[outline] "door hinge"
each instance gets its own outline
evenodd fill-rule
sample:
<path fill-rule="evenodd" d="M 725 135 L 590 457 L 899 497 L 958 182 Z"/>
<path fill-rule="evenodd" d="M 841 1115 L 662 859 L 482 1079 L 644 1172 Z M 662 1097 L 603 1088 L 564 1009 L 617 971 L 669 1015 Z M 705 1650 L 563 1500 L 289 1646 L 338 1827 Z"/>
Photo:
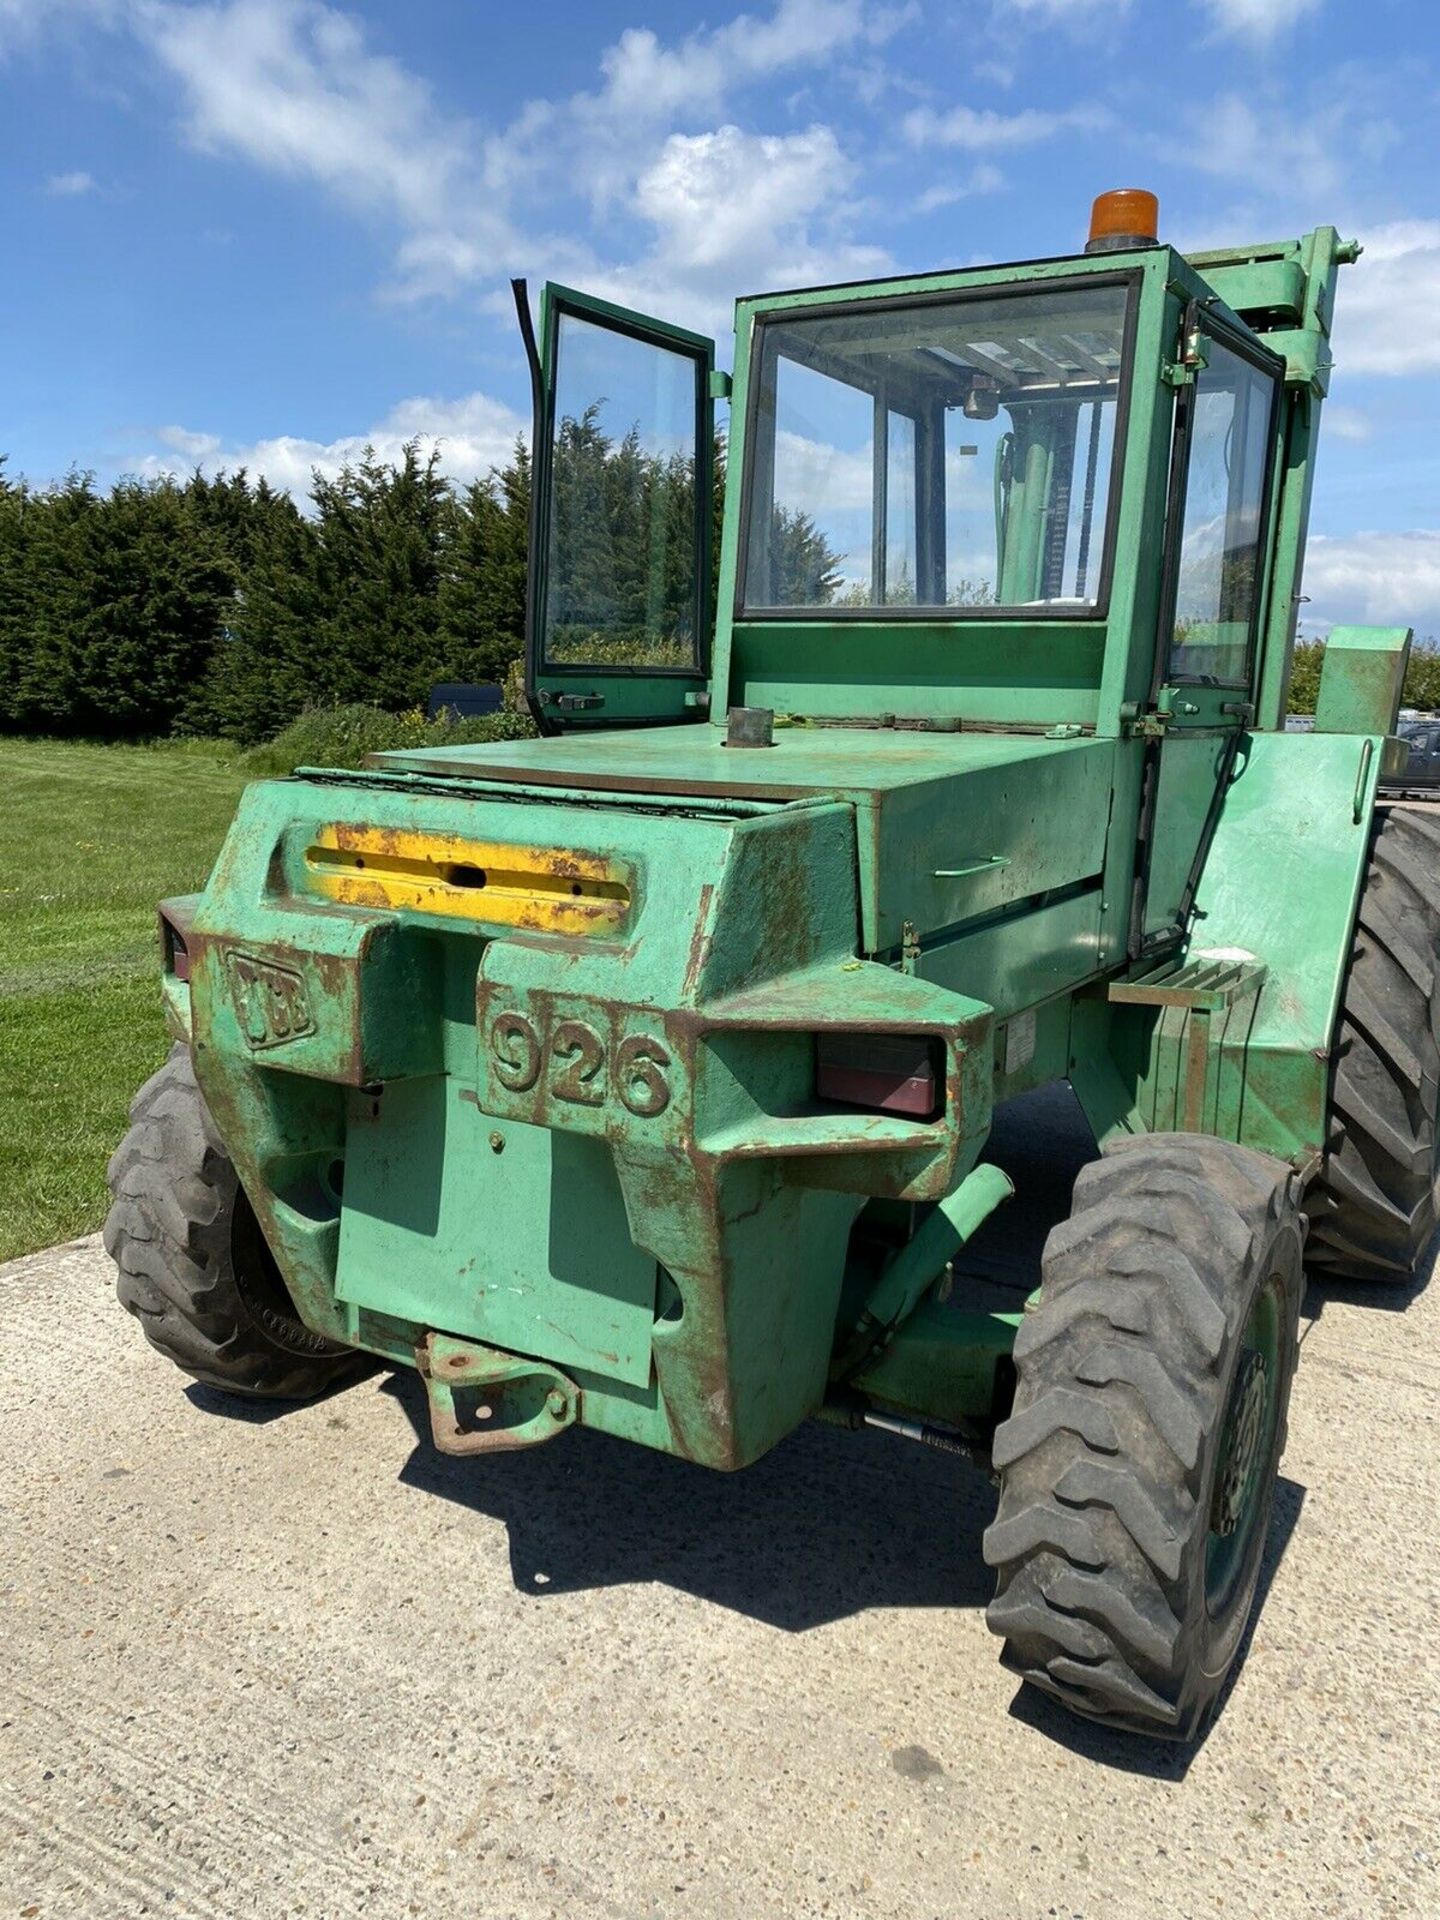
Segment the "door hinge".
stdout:
<path fill-rule="evenodd" d="M 718 370 L 712 370 L 709 375 L 708 387 L 709 399 L 728 402 L 732 394 L 732 377 L 730 373 Z"/>
<path fill-rule="evenodd" d="M 1128 702 L 1122 707 L 1120 717 L 1124 737 L 1134 739 L 1163 739 L 1173 716 L 1169 710 L 1142 711 L 1136 703 Z"/>

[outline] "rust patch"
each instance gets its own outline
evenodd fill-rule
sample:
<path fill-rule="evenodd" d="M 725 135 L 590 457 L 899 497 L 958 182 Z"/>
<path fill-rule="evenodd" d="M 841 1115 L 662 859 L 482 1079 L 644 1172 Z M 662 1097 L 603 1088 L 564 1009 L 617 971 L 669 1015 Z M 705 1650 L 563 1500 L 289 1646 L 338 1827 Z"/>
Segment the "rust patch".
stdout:
<path fill-rule="evenodd" d="M 714 884 L 708 882 L 702 885 L 698 900 L 695 926 L 692 933 L 686 969 L 682 981 L 681 997 L 687 999 L 693 996 L 705 961 L 711 949 L 712 941 L 709 925 L 711 907 L 715 891 Z"/>
<path fill-rule="evenodd" d="M 634 877 L 629 866 L 605 856 L 574 848 L 493 842 L 457 834 L 342 821 L 317 825 L 303 855 L 308 890 L 327 901 L 344 906 L 394 911 L 401 909 L 447 919 L 573 935 L 617 932 L 629 922 L 634 908 Z"/>

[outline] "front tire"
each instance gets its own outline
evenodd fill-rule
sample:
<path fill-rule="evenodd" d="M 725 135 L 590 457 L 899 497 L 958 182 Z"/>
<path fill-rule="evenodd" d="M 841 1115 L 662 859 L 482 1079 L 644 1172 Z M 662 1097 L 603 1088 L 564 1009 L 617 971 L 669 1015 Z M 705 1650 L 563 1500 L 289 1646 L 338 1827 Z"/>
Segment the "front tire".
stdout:
<path fill-rule="evenodd" d="M 1020 1328 L 1014 1350 L 1018 1379 L 1013 1411 L 996 1433 L 992 1458 L 1002 1477 L 997 1517 L 985 1535 L 984 1557 L 998 1575 L 987 1623 L 1006 1640 L 1004 1658 L 1022 1677 L 1084 1716 L 1128 1729 L 1186 1740 L 1200 1733 L 1235 1661 L 1254 1599 L 1273 1498 L 1297 1347 L 1303 1237 L 1293 1174 L 1284 1164 L 1209 1136 L 1153 1135 L 1124 1140 L 1078 1176 L 1071 1218 L 1048 1236 L 1039 1303 Z"/>
<path fill-rule="evenodd" d="M 367 1364 L 363 1355 L 311 1332 L 299 1319 L 199 1087 L 188 1047 L 177 1043 L 164 1066 L 141 1088 L 131 1107 L 131 1127 L 108 1165 L 111 1202 L 103 1242 L 116 1264 L 119 1302 L 138 1319 L 150 1344 L 198 1381 L 228 1392 L 254 1398 L 311 1399 Z"/>

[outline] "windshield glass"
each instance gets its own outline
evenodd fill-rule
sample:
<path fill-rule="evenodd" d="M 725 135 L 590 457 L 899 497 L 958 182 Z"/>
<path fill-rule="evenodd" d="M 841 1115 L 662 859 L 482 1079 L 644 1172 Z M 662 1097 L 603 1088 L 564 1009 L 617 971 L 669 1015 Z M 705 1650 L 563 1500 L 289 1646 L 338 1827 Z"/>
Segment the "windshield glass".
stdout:
<path fill-rule="evenodd" d="M 1113 283 L 858 304 L 846 310 L 789 315 L 757 324 L 743 598 L 745 611 L 1036 608 L 1083 613 L 1099 602 L 1130 288 Z"/>

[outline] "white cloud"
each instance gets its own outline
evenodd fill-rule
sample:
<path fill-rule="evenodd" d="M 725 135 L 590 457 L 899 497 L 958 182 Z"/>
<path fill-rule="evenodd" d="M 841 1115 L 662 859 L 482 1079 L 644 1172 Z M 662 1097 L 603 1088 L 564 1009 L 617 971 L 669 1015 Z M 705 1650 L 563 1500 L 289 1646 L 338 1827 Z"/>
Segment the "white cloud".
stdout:
<path fill-rule="evenodd" d="M 1286 32 L 1306 16 L 1319 11 L 1323 0 L 1196 0 L 1201 10 L 1210 16 L 1220 36 L 1246 39 L 1255 43 L 1266 43 Z"/>
<path fill-rule="evenodd" d="M 1103 110 L 1086 106 L 1053 113 L 1030 108 L 1011 114 L 959 105 L 942 112 L 929 108 L 917 109 L 905 117 L 904 130 L 907 137 L 915 145 L 955 147 L 973 151 L 1011 150 L 1038 144 L 1065 132 L 1099 131 L 1108 125 L 1111 117 Z"/>
<path fill-rule="evenodd" d="M 1345 373 L 1404 374 L 1440 371 L 1440 334 L 1428 318 L 1440 303 L 1440 220 L 1409 220 L 1362 231 L 1364 250 L 1357 266 L 1343 270 L 1336 302 L 1334 349 L 1338 365 Z"/>
<path fill-rule="evenodd" d="M 283 434 L 248 444 L 225 442 L 220 436 L 172 425 L 159 429 L 153 437 L 165 451 L 148 451 L 131 465 L 144 476 L 185 473 L 198 464 L 211 471 L 244 469 L 303 499 L 315 468 L 332 477 L 346 464 L 358 462 L 369 445 L 382 461 L 396 461 L 407 443 L 418 440 L 422 457 L 438 445 L 444 471 L 461 482 L 480 475 L 509 458 L 517 432 L 529 432 L 530 421 L 503 403 L 479 392 L 454 400 L 417 396 L 400 401 L 371 429 L 325 441 Z"/>
<path fill-rule="evenodd" d="M 1190 168 L 1233 184 L 1234 198 L 1227 204 L 1208 193 L 1198 198 L 1192 192 L 1187 223 L 1232 244 L 1237 222 L 1263 219 L 1270 231 L 1300 231 L 1314 224 L 1316 216 L 1356 201 L 1360 179 L 1393 180 L 1396 156 L 1407 138 L 1377 70 L 1351 62 L 1310 83 L 1273 79 L 1263 86 L 1241 84 L 1181 109 L 1179 126 L 1143 135 L 1145 145 L 1165 164 L 1172 158 L 1177 134 L 1185 141 Z M 1230 55 L 1231 66 L 1244 69 L 1243 55 Z"/>
<path fill-rule="evenodd" d="M 649 28 L 629 28 L 601 56 L 599 85 L 565 100 L 531 100 L 505 126 L 486 128 L 441 109 L 429 85 L 375 45 L 354 16 L 320 0 L 211 0 L 200 6 L 168 0 L 130 0 L 138 32 L 182 90 L 185 135 L 195 147 L 322 187 L 365 218 L 397 227 L 395 270 L 383 292 L 395 299 L 450 297 L 541 265 L 552 275 L 662 291 L 710 323 L 742 282 L 866 272 L 889 256 L 847 241 L 857 210 L 836 195 L 854 171 L 827 128 L 771 134 L 712 124 L 732 93 L 789 69 L 806 71 L 889 41 L 913 11 L 863 0 L 787 0 L 670 42 Z M 591 202 L 591 235 L 581 239 L 528 231 L 528 208 L 577 193 Z M 610 224 L 639 219 L 653 235 L 647 247 L 612 242 Z"/>
<path fill-rule="evenodd" d="M 704 331 L 724 328 L 735 294 L 769 287 L 829 283 L 881 274 L 893 264 L 886 250 L 852 241 L 846 231 L 851 209 L 845 193 L 858 174 L 828 126 L 785 135 L 752 134 L 729 124 L 701 135 L 670 134 L 634 185 L 630 208 L 655 231 L 653 246 L 636 260 L 614 267 L 592 256 L 572 269 L 589 290 L 629 306 L 656 311 Z"/>
<path fill-rule="evenodd" d="M 695 109 L 718 110 L 728 88 L 746 79 L 766 77 L 796 65 L 820 61 L 865 39 L 895 31 L 899 14 L 865 7 L 862 0 L 780 0 L 768 19 L 742 13 L 722 27 L 693 34 L 674 46 L 665 46 L 651 28 L 629 28 L 601 59 L 606 84 L 596 103 L 606 112 L 630 124 L 667 118 Z"/>
<path fill-rule="evenodd" d="M 191 462 L 201 462 L 220 452 L 222 443 L 219 437 L 213 434 L 192 431 L 176 425 L 159 428 L 156 436 L 164 446 L 184 455 Z"/>
<path fill-rule="evenodd" d="M 798 67 L 807 79 L 840 58 L 885 44 L 911 18 L 911 7 L 876 5 L 873 0 L 777 0 L 769 14 L 741 13 L 720 27 L 703 29 L 669 44 L 649 27 L 629 28 L 601 55 L 602 86 L 561 101 L 532 102 L 524 117 L 499 138 L 509 166 L 528 174 L 532 181 L 548 178 L 584 192 L 598 212 L 623 203 L 654 156 L 654 145 L 672 130 L 694 132 L 724 116 L 733 95 Z"/>
<path fill-rule="evenodd" d="M 1312 536 L 1308 544 L 1303 583 L 1311 602 L 1306 611 L 1307 624 L 1326 625 L 1348 620 L 1382 624 L 1413 625 L 1421 636 L 1440 632 L 1440 528 L 1394 532 L 1365 531 L 1343 536 Z"/>
<path fill-rule="evenodd" d="M 1038 15 L 1047 20 L 1066 21 L 1102 12 L 1112 18 L 1128 12 L 1132 0 L 998 0 L 999 11 L 1026 15 Z"/>
<path fill-rule="evenodd" d="M 0 0 L 0 57 L 15 49 L 32 45 L 44 31 L 69 17 L 83 15 L 108 23 L 119 11 L 125 0 Z"/>
<path fill-rule="evenodd" d="M 935 185 L 920 194 L 914 203 L 913 212 L 925 214 L 966 199 L 1000 191 L 1006 183 L 1004 174 L 992 164 L 983 162 L 976 165 L 963 181 Z"/>
<path fill-rule="evenodd" d="M 204 151 L 235 154 L 264 170 L 315 181 L 358 208 L 420 227 L 443 218 L 472 159 L 470 130 L 438 109 L 428 86 L 396 61 L 367 47 L 364 31 L 354 18 L 316 0 L 221 0 L 220 4 L 182 7 L 167 0 L 136 0 L 134 17 L 142 37 L 180 85 L 186 102 L 186 131 L 193 144 Z"/>
<path fill-rule="evenodd" d="M 776 435 L 774 490 L 776 500 L 782 505 L 826 515 L 864 512 L 868 516 L 873 498 L 874 480 L 873 456 L 869 446 L 846 450 L 782 428 Z"/>
<path fill-rule="evenodd" d="M 1326 436 L 1354 442 L 1366 441 L 1371 437 L 1372 429 L 1369 418 L 1359 409 L 1336 404 L 1332 401 L 1325 406 L 1323 413 L 1323 426 Z"/>
<path fill-rule="evenodd" d="M 94 190 L 96 183 L 92 175 L 84 170 L 73 170 L 49 176 L 45 183 L 45 192 L 54 197 L 77 197 L 85 195 Z"/>
<path fill-rule="evenodd" d="M 798 239 L 797 227 L 835 192 L 843 192 L 854 174 L 829 127 L 819 126 L 790 135 L 754 135 L 728 124 L 714 131 L 693 136 L 671 134 L 654 163 L 637 181 L 634 206 L 660 233 L 663 255 L 674 271 L 708 276 L 718 267 L 729 268 L 754 261 Z"/>
<path fill-rule="evenodd" d="M 1342 180 L 1336 115 L 1324 120 L 1299 109 L 1294 101 L 1269 100 L 1259 106 L 1234 92 L 1187 109 L 1184 118 L 1193 136 L 1187 143 L 1188 164 L 1215 177 L 1242 180 L 1249 187 L 1259 180 L 1304 181 L 1307 205 L 1318 195 L 1339 192 Z M 1173 134 L 1166 134 L 1161 142 L 1167 153 L 1173 150 Z"/>

